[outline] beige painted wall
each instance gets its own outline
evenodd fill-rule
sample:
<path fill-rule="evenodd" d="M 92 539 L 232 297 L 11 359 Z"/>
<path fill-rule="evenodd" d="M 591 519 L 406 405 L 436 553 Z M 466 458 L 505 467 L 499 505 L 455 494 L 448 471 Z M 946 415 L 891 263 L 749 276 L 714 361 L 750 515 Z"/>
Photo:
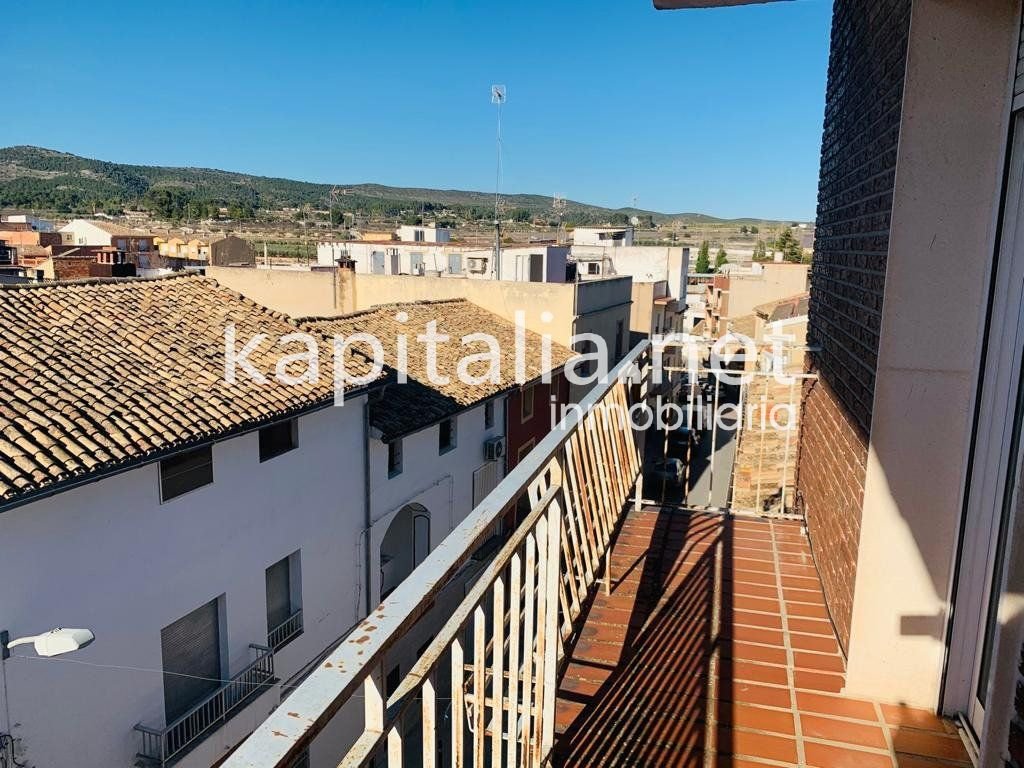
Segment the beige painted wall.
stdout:
<path fill-rule="evenodd" d="M 599 334 L 606 339 L 610 354 L 615 350 L 614 338 L 621 321 L 625 329 L 624 351 L 628 346 L 632 282 L 628 277 L 565 284 L 478 280 L 458 278 L 400 276 L 343 273 L 336 270 L 310 271 L 209 267 L 205 273 L 221 283 L 274 310 L 294 316 L 338 315 L 382 304 L 451 298 L 464 298 L 514 322 L 517 309 L 524 311 L 527 328 L 539 333 L 549 333 L 554 341 L 569 346 L 573 335 L 586 332 Z M 550 320 L 544 321 L 544 312 L 550 313 Z"/>
<path fill-rule="evenodd" d="M 344 311 L 337 283 L 335 270 L 320 272 L 293 270 L 275 270 L 240 267 L 210 267 L 205 270 L 207 276 L 269 308 L 295 317 L 338 314 Z"/>
<path fill-rule="evenodd" d="M 807 292 L 807 276 L 809 265 L 804 264 L 774 263 L 765 263 L 763 275 L 755 276 L 730 276 L 726 309 L 728 314 L 723 314 L 723 318 L 736 318 L 751 314 L 756 306 L 769 302 Z"/>
<path fill-rule="evenodd" d="M 986 300 L 986 279 L 994 250 L 994 236 L 1008 126 L 1008 99 L 1020 10 L 1007 0 L 915 0 L 913 9 L 870 442 L 848 664 L 847 692 L 932 708 L 938 707 L 952 565 L 956 546 Z"/>

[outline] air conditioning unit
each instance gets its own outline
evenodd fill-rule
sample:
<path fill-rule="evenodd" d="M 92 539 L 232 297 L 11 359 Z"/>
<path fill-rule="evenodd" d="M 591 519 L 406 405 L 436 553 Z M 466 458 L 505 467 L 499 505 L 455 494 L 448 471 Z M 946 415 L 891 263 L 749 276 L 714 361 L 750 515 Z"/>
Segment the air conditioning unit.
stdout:
<path fill-rule="evenodd" d="M 484 449 L 485 459 L 491 461 L 496 461 L 504 458 L 506 451 L 506 439 L 504 436 L 488 438 L 484 444 Z"/>
<path fill-rule="evenodd" d="M 487 267 L 487 257 L 468 257 L 468 270 L 472 273 L 482 273 L 486 271 Z"/>

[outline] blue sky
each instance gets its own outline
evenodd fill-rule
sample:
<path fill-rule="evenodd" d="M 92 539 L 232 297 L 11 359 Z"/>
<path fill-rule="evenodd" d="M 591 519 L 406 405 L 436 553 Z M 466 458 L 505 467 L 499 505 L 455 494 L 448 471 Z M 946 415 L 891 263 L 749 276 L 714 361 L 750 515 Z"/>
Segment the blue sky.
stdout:
<path fill-rule="evenodd" d="M 630 205 L 666 212 L 700 211 L 722 216 L 813 219 L 815 207 L 831 2 L 819 0 L 697 11 L 655 11 L 650 0 L 430 0 L 315 2 L 237 2 L 109 3 L 49 2 L 44 19 L 32 12 L 5 17 L 5 80 L 24 89 L 0 123 L 0 145 L 33 144 L 118 162 L 202 166 L 330 183 L 376 182 L 394 185 L 493 190 L 495 173 L 495 114 L 488 98 L 491 83 L 505 83 L 503 191 L 565 196 L 611 207 Z"/>

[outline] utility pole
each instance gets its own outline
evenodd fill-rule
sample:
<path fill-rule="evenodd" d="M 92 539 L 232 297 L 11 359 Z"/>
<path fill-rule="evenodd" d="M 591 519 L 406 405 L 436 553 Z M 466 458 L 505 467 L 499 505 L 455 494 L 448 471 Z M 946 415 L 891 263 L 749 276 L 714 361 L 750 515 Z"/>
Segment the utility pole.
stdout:
<path fill-rule="evenodd" d="M 491 85 L 491 102 L 496 105 L 497 124 L 496 143 L 497 154 L 494 223 L 495 227 L 495 256 L 494 263 L 495 279 L 501 279 L 501 249 L 500 190 L 502 167 L 501 111 L 507 97 L 507 90 L 505 85 Z"/>

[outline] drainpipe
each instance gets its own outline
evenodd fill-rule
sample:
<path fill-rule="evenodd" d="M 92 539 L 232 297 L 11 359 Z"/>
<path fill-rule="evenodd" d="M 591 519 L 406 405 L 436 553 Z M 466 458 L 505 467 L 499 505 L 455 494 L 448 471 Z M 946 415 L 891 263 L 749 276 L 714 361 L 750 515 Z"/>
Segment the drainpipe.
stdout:
<path fill-rule="evenodd" d="M 371 491 L 370 484 L 370 423 L 369 416 L 370 400 L 373 396 L 372 391 L 366 398 L 363 408 L 363 427 L 364 499 L 364 529 L 366 533 L 366 545 L 364 549 L 364 574 L 365 616 L 369 616 L 374 607 L 372 603 L 372 556 L 371 552 L 372 538 L 371 532 L 372 526 Z"/>

